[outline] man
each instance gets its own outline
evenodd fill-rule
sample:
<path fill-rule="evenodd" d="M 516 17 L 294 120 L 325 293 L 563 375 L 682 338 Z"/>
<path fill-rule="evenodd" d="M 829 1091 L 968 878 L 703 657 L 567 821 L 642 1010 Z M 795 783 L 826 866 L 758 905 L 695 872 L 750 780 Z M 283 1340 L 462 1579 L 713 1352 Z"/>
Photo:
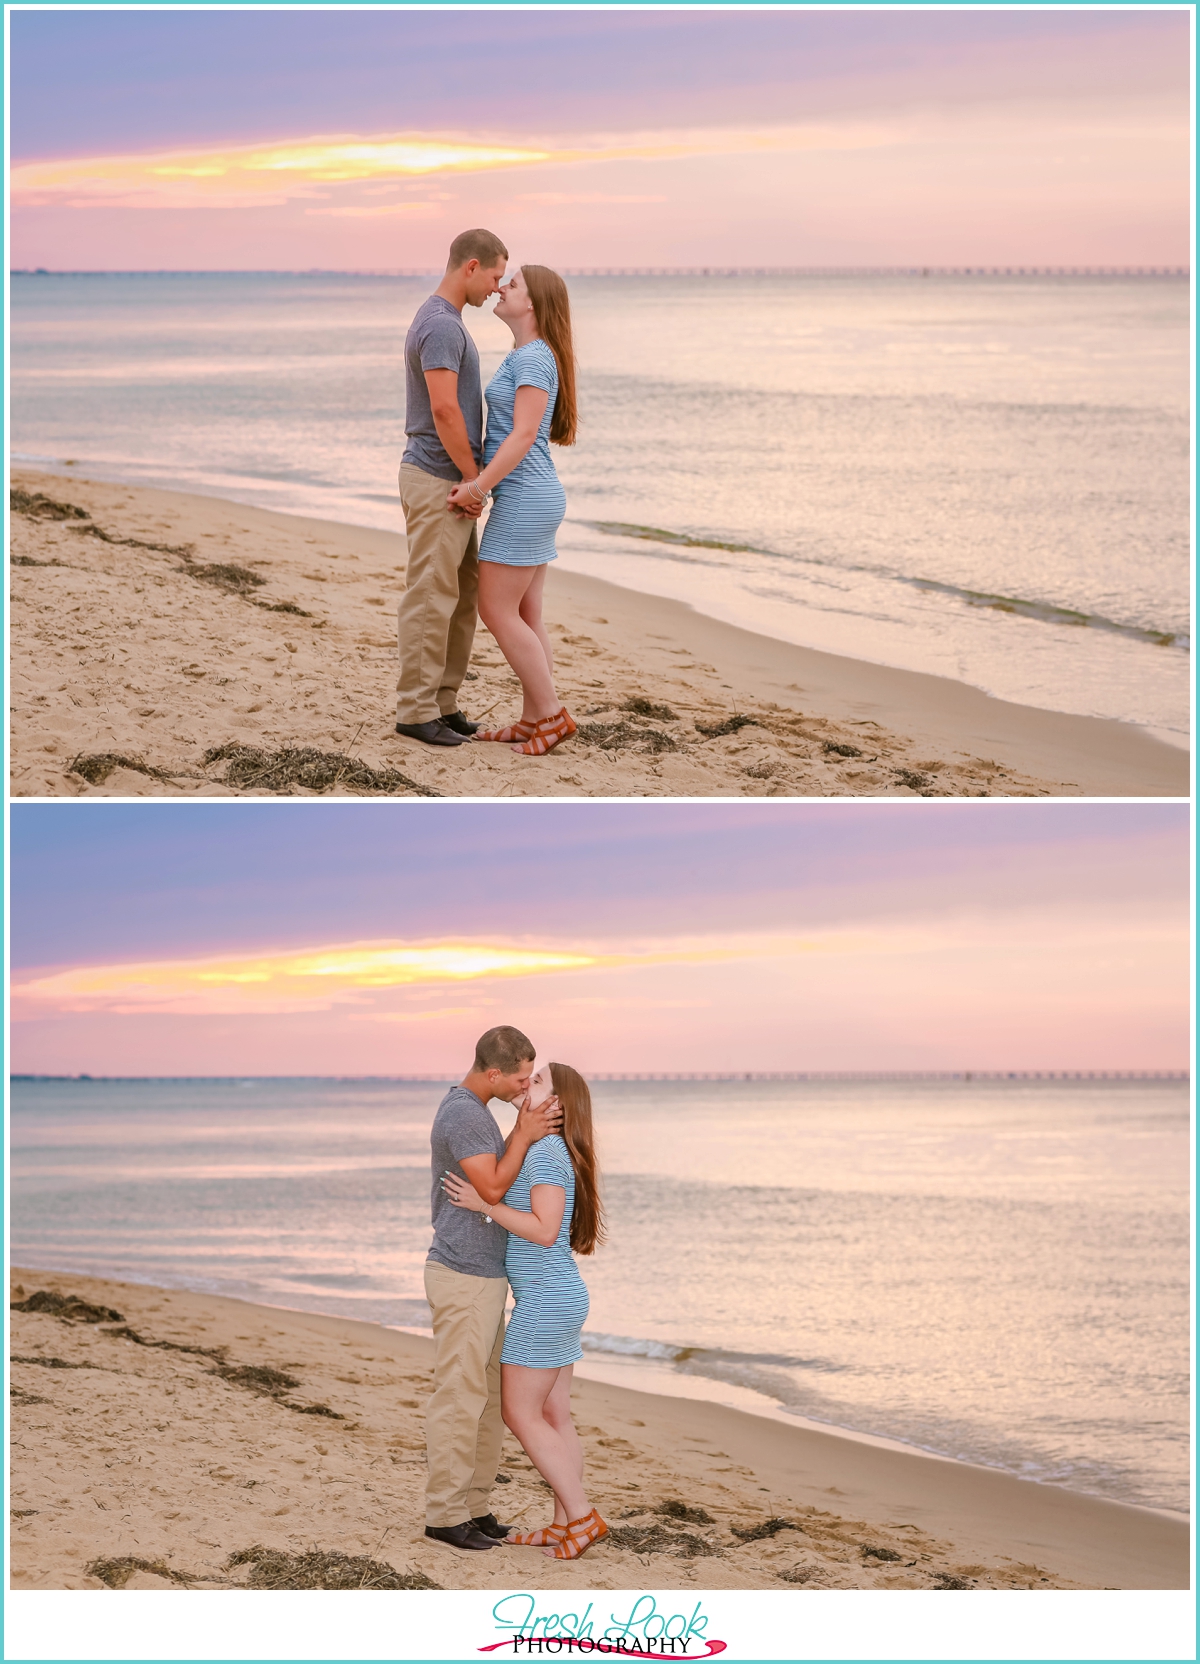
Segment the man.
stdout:
<path fill-rule="evenodd" d="M 482 1215 L 455 1207 L 443 1194 L 441 1182 L 447 1170 L 462 1175 L 488 1204 L 499 1203 L 516 1178 L 529 1145 L 559 1128 L 562 1112 L 553 1097 L 533 1111 L 521 1101 L 516 1125 L 506 1141 L 487 1106 L 492 1097 L 509 1103 L 525 1099 L 534 1062 L 534 1047 L 519 1030 L 506 1026 L 491 1029 L 478 1040 L 473 1067 L 462 1083 L 447 1094 L 436 1113 L 431 1133 L 433 1243 L 426 1263 L 425 1282 L 435 1337 L 434 1389 L 426 1412 L 427 1471 L 425 1536 L 468 1550 L 490 1550 L 509 1532 L 488 1508 L 503 1439 L 500 1396 L 504 1311 L 508 1286 L 505 1270 L 506 1231 Z"/>
<path fill-rule="evenodd" d="M 477 229 L 463 232 L 452 242 L 445 276 L 435 293 L 418 309 L 407 334 L 405 349 L 407 443 L 398 476 L 409 551 L 405 592 L 399 606 L 399 669 L 396 732 L 434 746 L 466 743 L 477 729 L 457 708 L 458 693 L 468 666 L 477 616 L 478 561 L 477 512 L 452 511 L 446 500 L 453 485 L 477 477 L 482 456 L 483 409 L 478 352 L 461 319 L 464 305 L 478 307 L 498 291 L 509 255 L 493 232 Z"/>

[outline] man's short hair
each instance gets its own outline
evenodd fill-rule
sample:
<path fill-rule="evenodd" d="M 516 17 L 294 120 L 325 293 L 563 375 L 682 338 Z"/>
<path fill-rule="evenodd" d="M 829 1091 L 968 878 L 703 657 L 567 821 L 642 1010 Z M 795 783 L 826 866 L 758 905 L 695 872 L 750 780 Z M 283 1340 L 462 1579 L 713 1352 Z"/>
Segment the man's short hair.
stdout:
<path fill-rule="evenodd" d="M 511 1075 L 517 1072 L 518 1065 L 523 1062 L 532 1062 L 535 1056 L 535 1050 L 532 1044 L 522 1032 L 511 1026 L 500 1026 L 491 1029 L 481 1036 L 476 1045 L 474 1067 L 475 1072 L 486 1072 L 494 1069 L 505 1075 Z"/>
<path fill-rule="evenodd" d="M 508 251 L 496 235 L 486 229 L 478 228 L 462 232 L 452 241 L 446 270 L 457 270 L 472 259 L 478 260 L 482 267 L 489 268 L 509 258 Z"/>

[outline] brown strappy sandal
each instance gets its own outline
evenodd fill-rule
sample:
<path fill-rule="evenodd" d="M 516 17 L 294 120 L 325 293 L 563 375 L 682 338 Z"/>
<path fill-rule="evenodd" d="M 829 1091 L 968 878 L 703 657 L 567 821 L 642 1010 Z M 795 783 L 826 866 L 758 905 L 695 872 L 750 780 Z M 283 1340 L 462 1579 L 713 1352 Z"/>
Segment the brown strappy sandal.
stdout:
<path fill-rule="evenodd" d="M 577 731 L 577 727 L 564 706 L 554 717 L 540 720 L 536 725 L 533 733 L 526 742 L 512 747 L 517 753 L 533 756 L 543 756 Z"/>
<path fill-rule="evenodd" d="M 532 738 L 537 724 L 520 719 L 510 725 L 496 730 L 478 732 L 473 736 L 476 741 L 506 743 L 520 742 Z"/>
<path fill-rule="evenodd" d="M 546 1547 L 561 1542 L 567 1531 L 567 1525 L 552 1524 L 528 1533 L 510 1533 L 505 1542 L 513 1546 Z"/>
<path fill-rule="evenodd" d="M 549 1556 L 562 1560 L 572 1560 L 578 1558 L 589 1548 L 608 1535 L 608 1527 L 594 1508 L 589 1514 L 577 1520 L 569 1522 L 563 1536 L 558 1542 L 548 1546 L 546 1551 Z"/>

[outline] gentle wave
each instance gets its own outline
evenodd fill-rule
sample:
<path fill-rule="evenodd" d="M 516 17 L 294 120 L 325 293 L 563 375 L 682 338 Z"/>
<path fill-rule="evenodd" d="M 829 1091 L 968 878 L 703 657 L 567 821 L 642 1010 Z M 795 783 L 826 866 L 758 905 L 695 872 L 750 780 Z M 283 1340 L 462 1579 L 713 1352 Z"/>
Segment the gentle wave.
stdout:
<path fill-rule="evenodd" d="M 690 1346 L 635 1337 L 621 1336 L 585 1331 L 581 1338 L 584 1350 L 623 1357 L 641 1357 L 656 1361 L 693 1364 L 699 1367 L 707 1364 L 713 1368 L 720 1366 L 755 1365 L 780 1368 L 809 1370 L 824 1373 L 842 1373 L 848 1367 L 826 1359 L 798 1357 L 784 1354 L 736 1351 L 726 1349 Z"/>
<path fill-rule="evenodd" d="M 657 527 L 622 522 L 581 521 L 585 525 L 604 534 L 677 547 L 762 555 L 796 564 L 823 566 L 839 571 L 859 571 L 925 591 L 947 595 L 969 605 L 1063 626 L 1100 630 L 1159 647 L 1174 647 L 1190 653 L 1190 636 L 1184 632 L 1140 626 L 1038 600 L 980 591 L 935 580 L 906 575 L 873 566 L 818 561 L 810 558 L 800 561 L 797 557 L 745 543 L 700 537 Z"/>

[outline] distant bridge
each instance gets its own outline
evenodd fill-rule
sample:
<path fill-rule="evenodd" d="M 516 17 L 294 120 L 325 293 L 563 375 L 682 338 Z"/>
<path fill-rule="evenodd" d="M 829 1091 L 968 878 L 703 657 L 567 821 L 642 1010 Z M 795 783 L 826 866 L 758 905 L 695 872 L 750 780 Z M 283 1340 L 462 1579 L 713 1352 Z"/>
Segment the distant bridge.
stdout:
<path fill-rule="evenodd" d="M 865 1082 L 980 1081 L 1095 1081 L 1186 1082 L 1191 1078 L 1187 1070 L 1099 1071 L 1015 1071 L 989 1070 L 925 1071 L 807 1071 L 614 1072 L 588 1071 L 588 1080 L 606 1082 L 814 1082 L 861 1081 Z M 351 1081 L 406 1084 L 441 1084 L 457 1077 L 431 1074 L 409 1075 L 256 1076 L 114 1077 L 86 1074 L 65 1076 L 12 1073 L 10 1081 L 178 1082 L 279 1081 Z"/>
<path fill-rule="evenodd" d="M 1047 1081 L 1187 1081 L 1190 1077 L 1188 1071 L 1029 1071 L 961 1070 L 957 1071 L 835 1071 L 615 1073 L 591 1072 L 588 1078 L 594 1081 L 654 1082 L 659 1081 L 735 1082 L 741 1081 L 788 1082 L 824 1081 Z"/>

